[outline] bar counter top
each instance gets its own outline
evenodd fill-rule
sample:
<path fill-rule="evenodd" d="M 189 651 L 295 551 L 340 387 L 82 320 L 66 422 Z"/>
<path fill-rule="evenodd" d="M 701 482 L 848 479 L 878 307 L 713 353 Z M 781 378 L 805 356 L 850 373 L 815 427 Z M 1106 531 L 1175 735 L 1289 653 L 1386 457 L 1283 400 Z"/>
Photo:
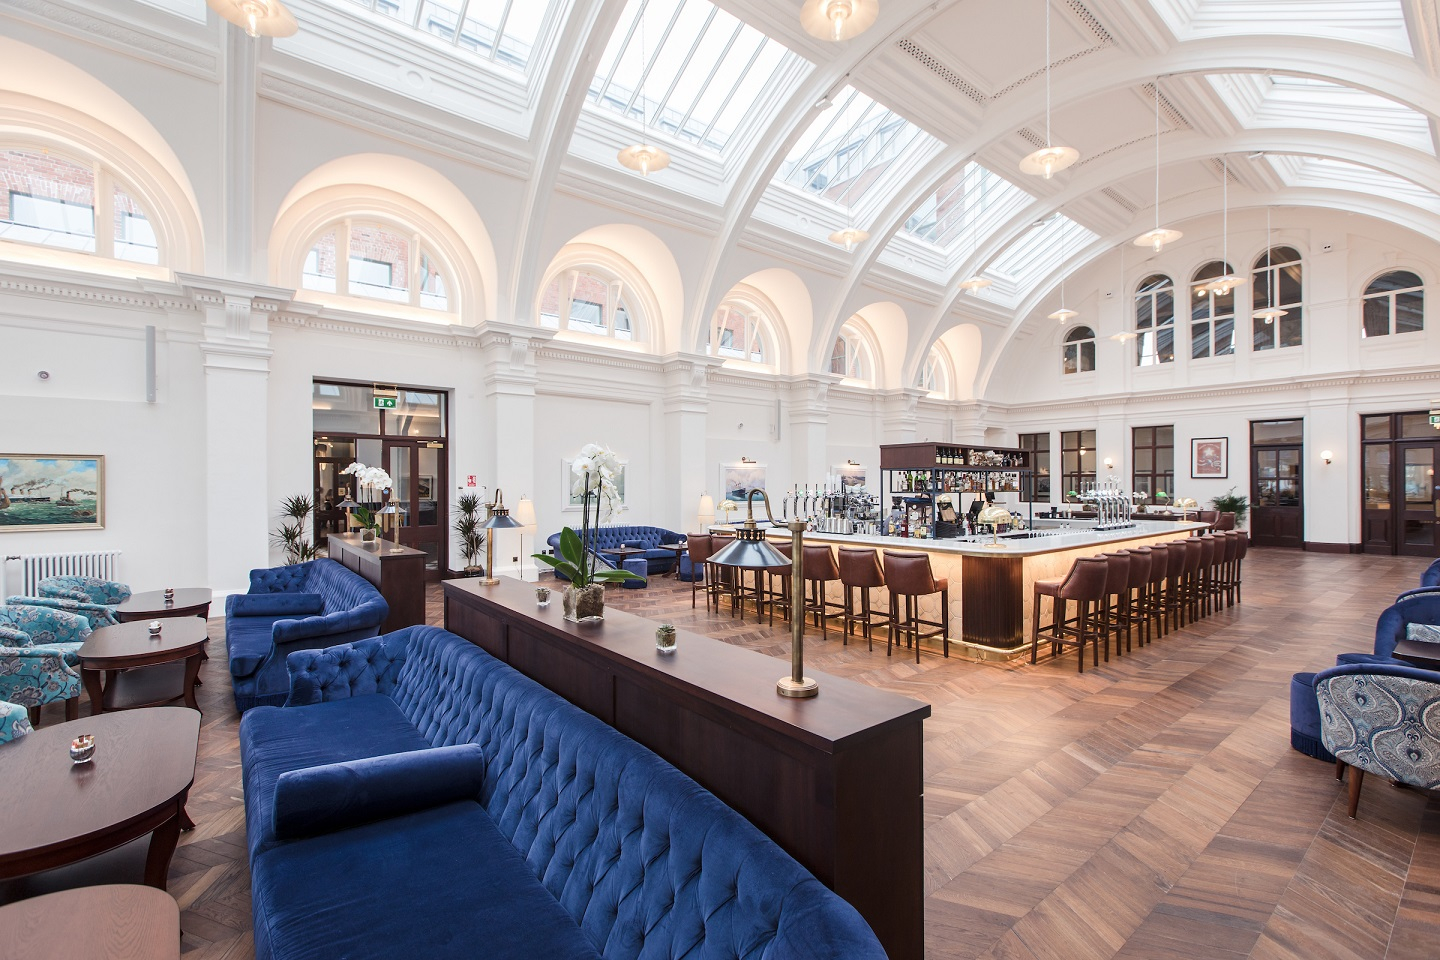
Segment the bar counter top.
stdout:
<path fill-rule="evenodd" d="M 811 542 L 987 557 L 999 556 L 1028 557 L 1066 551 L 1108 547 L 1128 541 L 1183 534 L 1210 528 L 1208 523 L 1159 520 L 1134 521 L 1133 525 L 1125 528 L 1097 531 L 1093 520 L 1057 520 L 1037 518 L 1037 529 L 999 535 L 1000 548 L 989 547 L 990 536 L 949 539 L 925 539 L 889 536 L 855 535 L 807 532 L 804 540 Z M 789 540 L 789 532 L 773 527 L 769 535 L 776 539 Z M 714 530 L 728 529 L 717 525 Z"/>

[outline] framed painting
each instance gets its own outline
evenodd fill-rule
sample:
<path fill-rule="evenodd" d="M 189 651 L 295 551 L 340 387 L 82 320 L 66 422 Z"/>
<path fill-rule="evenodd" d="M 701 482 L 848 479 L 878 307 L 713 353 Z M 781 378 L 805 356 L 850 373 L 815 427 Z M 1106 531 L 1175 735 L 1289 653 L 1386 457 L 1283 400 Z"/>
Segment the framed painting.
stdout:
<path fill-rule="evenodd" d="M 20 532 L 55 530 L 98 530 L 104 528 L 104 457 L 0 454 L 0 532 Z"/>
<path fill-rule="evenodd" d="M 564 458 L 562 462 L 562 500 L 564 512 L 580 512 L 583 497 L 572 492 L 575 477 L 572 471 L 573 458 Z M 626 486 L 626 477 L 628 470 L 628 460 L 620 460 L 620 470 L 615 482 L 621 501 L 620 513 L 628 508 Z"/>
<path fill-rule="evenodd" d="M 734 502 L 744 502 L 753 489 L 765 490 L 766 465 L 743 460 L 738 463 L 720 464 L 722 498 Z"/>
<path fill-rule="evenodd" d="M 1228 438 L 1197 438 L 1192 440 L 1191 475 L 1192 479 L 1228 479 Z"/>
<path fill-rule="evenodd" d="M 417 494 L 419 499 L 424 500 L 431 500 L 435 499 L 435 480 L 433 476 L 429 475 L 420 475 L 417 479 Z"/>
<path fill-rule="evenodd" d="M 848 491 L 865 487 L 867 479 L 867 471 L 865 467 L 852 462 L 832 467 L 832 471 L 839 479 L 841 486 Z"/>

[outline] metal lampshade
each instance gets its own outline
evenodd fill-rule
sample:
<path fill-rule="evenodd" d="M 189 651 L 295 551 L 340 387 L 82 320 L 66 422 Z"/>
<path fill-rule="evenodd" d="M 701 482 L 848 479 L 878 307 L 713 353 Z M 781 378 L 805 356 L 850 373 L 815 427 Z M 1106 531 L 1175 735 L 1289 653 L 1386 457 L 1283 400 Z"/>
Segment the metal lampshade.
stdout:
<path fill-rule="evenodd" d="M 763 530 L 748 525 L 737 531 L 735 540 L 710 557 L 710 561 L 719 565 L 750 569 L 779 567 L 791 565 L 791 558 L 786 557 L 768 543 Z"/>
<path fill-rule="evenodd" d="M 992 543 L 982 545 L 987 548 L 998 549 L 1006 547 L 998 541 L 998 525 L 1009 523 L 1013 520 L 1012 514 L 1004 507 L 990 503 L 980 511 L 975 519 L 978 524 L 992 525 Z"/>
<path fill-rule="evenodd" d="M 510 516 L 509 511 L 503 504 L 503 492 L 497 489 L 495 503 L 488 505 L 489 515 L 479 528 L 493 531 L 503 529 L 522 529 L 524 525 Z M 493 552 L 494 534 L 486 538 L 486 565 L 485 576 L 478 581 L 482 584 L 493 585 L 499 582 L 494 575 Z"/>

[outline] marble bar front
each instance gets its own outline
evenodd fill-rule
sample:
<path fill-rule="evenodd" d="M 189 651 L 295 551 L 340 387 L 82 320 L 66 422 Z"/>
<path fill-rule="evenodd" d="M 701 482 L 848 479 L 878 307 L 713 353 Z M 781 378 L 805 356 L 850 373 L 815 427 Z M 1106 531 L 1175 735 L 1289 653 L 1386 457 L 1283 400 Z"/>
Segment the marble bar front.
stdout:
<path fill-rule="evenodd" d="M 952 652 L 978 659 L 1013 659 L 1029 649 L 1034 581 L 1065 576 L 1077 558 L 1187 538 L 1195 531 L 1209 529 L 1209 523 L 1138 520 L 1124 529 L 1096 530 L 1093 520 L 1066 522 L 1036 519 L 1036 529 L 998 537 L 1001 548 L 987 547 L 990 537 L 935 540 L 877 536 L 805 533 L 805 542 L 929 554 L 934 577 L 949 580 L 949 621 Z M 919 599 L 922 618 L 939 620 L 941 598 L 938 594 Z M 838 580 L 827 584 L 827 599 L 843 602 L 843 589 Z M 940 649 L 939 636 L 926 639 L 927 648 Z M 871 605 L 883 610 L 888 600 L 876 596 Z M 771 531 L 771 538 L 782 539 L 780 531 Z"/>

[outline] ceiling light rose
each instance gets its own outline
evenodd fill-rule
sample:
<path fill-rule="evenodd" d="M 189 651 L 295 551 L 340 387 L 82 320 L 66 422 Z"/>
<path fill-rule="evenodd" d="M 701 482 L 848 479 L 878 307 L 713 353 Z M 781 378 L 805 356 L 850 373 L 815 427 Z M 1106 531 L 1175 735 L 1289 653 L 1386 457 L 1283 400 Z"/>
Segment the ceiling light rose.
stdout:
<path fill-rule="evenodd" d="M 961 289 L 972 292 L 972 293 L 989 286 L 994 282 L 991 279 L 976 275 L 963 281 L 959 285 Z"/>
<path fill-rule="evenodd" d="M 1160 122 L 1160 102 L 1161 96 L 1158 75 L 1154 82 L 1155 150 L 1155 227 L 1133 240 L 1134 245 L 1141 247 L 1149 247 L 1156 253 L 1160 253 L 1165 245 L 1180 239 L 1183 235 L 1180 231 L 1160 227 L 1160 141 L 1161 137 Z"/>
<path fill-rule="evenodd" d="M 828 238 L 832 243 L 843 246 L 847 253 L 852 252 L 855 246 L 869 239 L 870 235 L 867 231 L 856 228 L 847 228 L 830 234 Z"/>
<path fill-rule="evenodd" d="M 829 41 L 841 41 L 851 39 L 866 31 L 875 21 L 879 7 L 878 0 L 806 0 L 800 14 L 802 27 L 811 35 Z"/>
<path fill-rule="evenodd" d="M 1032 175 L 1041 175 L 1048 181 L 1054 173 L 1069 167 L 1079 160 L 1079 152 L 1073 148 L 1053 145 L 1051 133 L 1051 0 L 1045 0 L 1045 89 L 1046 93 L 1045 138 L 1046 146 L 1027 155 L 1020 163 L 1020 171 Z"/>
<path fill-rule="evenodd" d="M 626 168 L 640 172 L 644 176 L 648 177 L 649 173 L 665 169 L 671 163 L 671 157 L 664 149 L 654 145 L 643 143 L 630 146 L 619 152 L 618 161 Z"/>
<path fill-rule="evenodd" d="M 260 36 L 277 37 L 293 36 L 298 31 L 298 26 L 292 14 L 277 0 L 207 0 L 207 5 L 224 19 L 243 28 L 249 37 L 256 38 Z"/>

